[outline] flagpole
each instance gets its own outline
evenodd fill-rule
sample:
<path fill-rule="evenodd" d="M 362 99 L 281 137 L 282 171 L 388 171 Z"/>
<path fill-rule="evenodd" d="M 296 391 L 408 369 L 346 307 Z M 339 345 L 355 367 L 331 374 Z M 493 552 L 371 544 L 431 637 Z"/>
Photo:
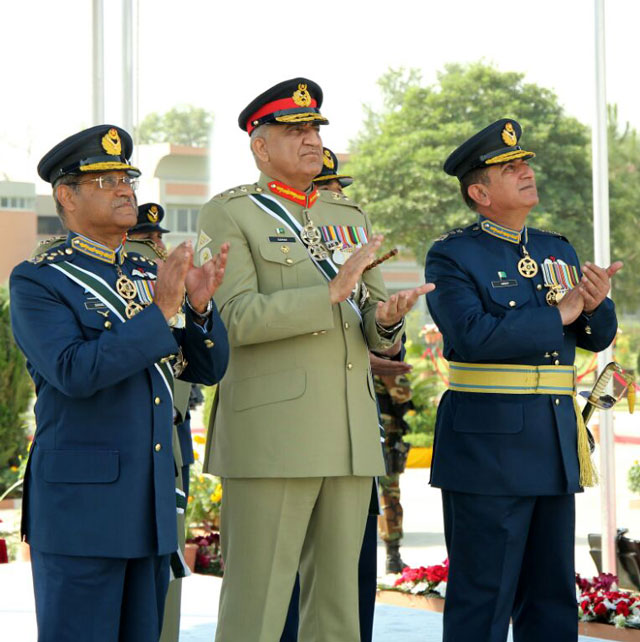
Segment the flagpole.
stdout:
<path fill-rule="evenodd" d="M 608 170 L 608 136 L 606 89 L 605 31 L 605 17 L 604 0 L 595 0 L 595 120 L 592 132 L 592 159 L 594 250 L 596 264 L 603 267 L 610 266 L 609 209 Z M 616 503 L 613 416 L 612 412 L 600 410 L 599 414 L 600 428 L 600 467 L 602 571 L 616 574 Z M 609 347 L 598 354 L 598 367 L 600 372 L 612 359 L 612 349 Z"/>

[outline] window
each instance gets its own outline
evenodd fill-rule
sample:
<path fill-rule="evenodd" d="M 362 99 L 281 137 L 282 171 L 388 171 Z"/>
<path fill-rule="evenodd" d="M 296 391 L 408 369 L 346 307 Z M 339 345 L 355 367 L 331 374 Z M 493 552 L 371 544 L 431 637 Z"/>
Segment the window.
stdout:
<path fill-rule="evenodd" d="M 197 220 L 200 207 L 187 207 L 171 206 L 166 208 L 166 216 L 161 225 L 167 228 L 173 233 L 195 233 L 197 230 Z"/>
<path fill-rule="evenodd" d="M 38 216 L 37 221 L 37 234 L 51 236 L 65 234 L 65 231 L 60 220 L 57 216 Z"/>
<path fill-rule="evenodd" d="M 0 198 L 0 209 L 25 210 L 33 210 L 35 206 L 35 199 L 31 198 L 19 197 L 12 197 L 4 196 Z"/>

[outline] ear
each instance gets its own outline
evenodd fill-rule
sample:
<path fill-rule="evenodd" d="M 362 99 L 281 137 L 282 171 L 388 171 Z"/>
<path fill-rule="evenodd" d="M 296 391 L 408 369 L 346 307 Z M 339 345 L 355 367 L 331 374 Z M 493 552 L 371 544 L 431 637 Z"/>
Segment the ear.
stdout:
<path fill-rule="evenodd" d="M 77 192 L 73 188 L 73 186 L 61 184 L 56 189 L 56 195 L 65 212 L 73 212 L 76 208 L 76 202 Z"/>
<path fill-rule="evenodd" d="M 490 196 L 486 188 L 486 186 L 480 183 L 474 183 L 467 188 L 467 192 L 471 199 L 479 205 L 485 207 L 490 206 L 491 202 Z"/>
<path fill-rule="evenodd" d="M 267 163 L 270 159 L 268 151 L 267 142 L 265 138 L 261 137 L 255 137 L 251 142 L 251 148 L 256 158 L 263 163 Z"/>

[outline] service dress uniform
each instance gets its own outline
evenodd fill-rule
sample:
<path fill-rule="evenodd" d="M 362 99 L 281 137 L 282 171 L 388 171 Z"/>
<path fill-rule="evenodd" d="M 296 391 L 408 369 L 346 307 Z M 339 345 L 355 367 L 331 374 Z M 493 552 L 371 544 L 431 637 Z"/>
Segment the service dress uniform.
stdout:
<path fill-rule="evenodd" d="M 573 248 L 564 236 L 531 228 L 512 230 L 480 216 L 475 224 L 451 231 L 433 244 L 427 256 L 426 275 L 437 287 L 427 298 L 429 310 L 444 338 L 444 355 L 450 363 L 451 386 L 438 405 L 431 484 L 442 489 L 446 540 L 450 564 L 444 619 L 444 641 L 505 642 L 511 616 L 515 642 L 575 642 L 577 638 L 577 610 L 574 577 L 574 493 L 581 491 L 577 436 L 574 360 L 576 347 L 598 352 L 611 343 L 617 327 L 613 301 L 606 298 L 591 315 L 583 315 L 570 325 L 563 326 L 559 312 L 553 305 L 554 292 L 566 291 L 580 282 L 580 264 Z M 515 121 L 503 120 L 488 127 L 453 153 L 444 170 L 460 177 L 470 167 L 482 167 L 486 158 L 499 162 L 533 156 L 516 145 L 521 129 Z"/>
<path fill-rule="evenodd" d="M 303 192 L 263 174 L 256 183 L 231 189 L 209 201 L 200 213 L 197 249 L 203 262 L 210 256 L 210 246 L 226 240 L 232 245 L 224 283 L 214 296 L 230 333 L 231 354 L 228 373 L 219 388 L 208 436 L 204 470 L 222 476 L 221 541 L 225 567 L 216 640 L 279 641 L 298 567 L 301 580 L 300 640 L 359 642 L 357 566 L 371 493 L 371 478 L 384 472 L 373 382 L 369 372 L 368 345 L 386 350 L 396 339 L 403 326 L 384 337 L 375 321 L 376 303 L 387 296 L 379 270 L 366 271 L 353 300 L 331 305 L 327 280 L 298 234 L 309 221 L 329 239 L 338 234 L 345 239 L 333 247 L 333 254 L 368 238 L 371 224 L 358 206 L 346 197 L 313 188 Z M 262 123 L 326 121 L 318 112 L 322 97 L 318 85 L 302 78 L 273 87 L 244 110 L 239 123 L 245 131 Z"/>
<path fill-rule="evenodd" d="M 177 549 L 175 467 L 172 449 L 173 403 L 173 365 L 181 353 L 181 379 L 213 385 L 223 376 L 229 355 L 226 330 L 215 308 L 204 326 L 196 324 L 191 310 L 186 308 L 183 328 L 170 328 L 159 308 L 153 302 L 156 263 L 121 246 L 114 250 L 71 231 L 64 243 L 16 266 L 10 278 L 12 328 L 18 345 L 27 357 L 27 367 L 36 387 L 36 430 L 25 477 L 22 532 L 31 547 L 39 642 L 110 642 L 157 641 L 160 632 L 171 556 Z M 93 172 L 127 169 L 131 147 L 130 136 L 117 127 L 99 126 L 66 139 L 41 160 L 39 174 L 53 183 L 58 173 Z M 120 279 L 128 282 L 127 300 L 115 284 Z M 121 143 L 125 150 L 114 152 L 115 143 Z M 97 135 L 105 151 L 93 144 Z"/>

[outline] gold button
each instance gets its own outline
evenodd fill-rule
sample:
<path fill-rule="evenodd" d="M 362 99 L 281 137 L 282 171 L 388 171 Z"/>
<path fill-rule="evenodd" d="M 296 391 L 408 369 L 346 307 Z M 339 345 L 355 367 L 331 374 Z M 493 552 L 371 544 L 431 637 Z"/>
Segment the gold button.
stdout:
<path fill-rule="evenodd" d="M 544 357 L 546 358 L 550 358 L 550 356 L 551 356 L 549 352 L 545 352 Z"/>
<path fill-rule="evenodd" d="M 557 351 L 553 351 L 551 354 L 551 356 L 555 357 L 559 356 L 559 353 Z"/>
<path fill-rule="evenodd" d="M 134 256 L 131 257 L 133 261 L 137 261 L 136 262 L 138 261 L 138 257 L 134 255 Z"/>
<path fill-rule="evenodd" d="M 66 254 L 69 255 L 73 254 L 73 250 L 70 248 L 66 248 L 65 251 Z"/>
<path fill-rule="evenodd" d="M 321 330 L 319 334 L 322 335 L 324 335 L 328 332 L 325 330 Z"/>
<path fill-rule="evenodd" d="M 282 253 L 287 254 L 289 253 L 290 249 L 288 246 L 284 245 L 282 245 L 281 248 L 280 247 Z"/>
<path fill-rule="evenodd" d="M 205 339 L 204 343 L 207 348 L 211 348 L 215 346 L 214 341 L 211 341 L 213 340 L 206 338 L 208 339 Z"/>
<path fill-rule="evenodd" d="M 319 334 L 320 333 L 316 331 L 312 333 L 312 336 L 318 336 Z"/>
<path fill-rule="evenodd" d="M 344 328 L 348 330 L 350 326 L 351 325 L 347 322 L 344 323 Z"/>
<path fill-rule="evenodd" d="M 560 404 L 560 401 L 557 397 L 555 400 L 555 404 L 558 405 Z"/>
<path fill-rule="evenodd" d="M 560 361 L 556 359 L 554 362 L 555 365 L 560 365 Z"/>
<path fill-rule="evenodd" d="M 348 363 L 347 365 L 347 369 L 350 370 L 354 369 L 353 368 L 353 364 L 352 363 Z"/>
<path fill-rule="evenodd" d="M 285 262 L 287 265 L 291 265 L 295 262 L 290 258 L 287 258 L 286 260 L 285 258 Z"/>
<path fill-rule="evenodd" d="M 536 288 L 538 291 L 542 290 L 543 287 L 542 284 L 537 284 Z"/>
<path fill-rule="evenodd" d="M 107 319 L 104 323 L 104 328 L 108 330 L 112 327 L 112 323 L 108 320 Z"/>
<path fill-rule="evenodd" d="M 160 405 L 161 401 L 160 397 L 155 397 L 154 401 L 155 405 Z"/>
<path fill-rule="evenodd" d="M 516 306 L 516 302 L 514 300 L 510 300 L 512 301 L 509 301 L 509 306 L 513 308 L 514 307 Z"/>
<path fill-rule="evenodd" d="M 160 452 L 162 448 L 162 445 L 160 443 L 156 443 L 154 448 L 156 452 Z"/>
<path fill-rule="evenodd" d="M 234 194 L 235 192 L 234 188 L 233 190 L 232 188 L 230 191 L 229 189 L 229 194 Z"/>
<path fill-rule="evenodd" d="M 255 188 L 256 192 L 260 193 L 264 190 L 259 186 Z"/>

